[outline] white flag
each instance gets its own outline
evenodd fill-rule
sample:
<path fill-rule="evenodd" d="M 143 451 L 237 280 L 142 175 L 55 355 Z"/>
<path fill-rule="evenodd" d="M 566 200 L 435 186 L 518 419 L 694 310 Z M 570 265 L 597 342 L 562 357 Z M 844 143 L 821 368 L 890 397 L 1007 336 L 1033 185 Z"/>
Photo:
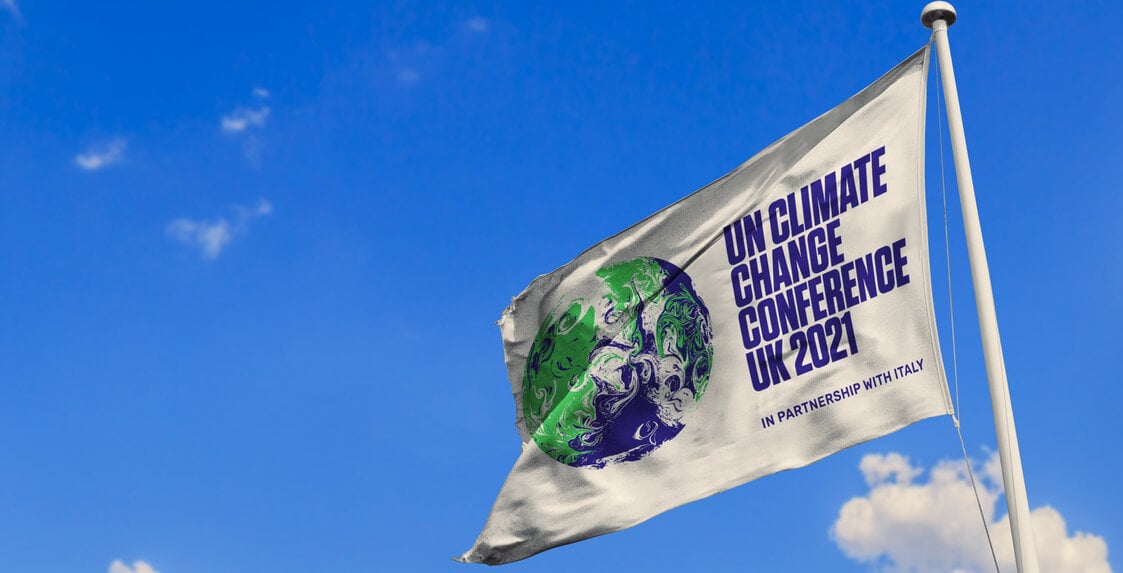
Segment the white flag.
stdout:
<path fill-rule="evenodd" d="M 806 465 L 827 455 L 932 416 L 952 413 L 934 319 L 928 264 L 923 177 L 923 131 L 928 52 L 926 47 L 848 100 L 767 148 L 726 176 L 587 250 L 568 264 L 535 280 L 506 310 L 500 322 L 523 448 L 477 541 L 460 560 L 496 564 L 519 560 L 550 548 L 632 526 L 662 512 L 771 473 Z"/>

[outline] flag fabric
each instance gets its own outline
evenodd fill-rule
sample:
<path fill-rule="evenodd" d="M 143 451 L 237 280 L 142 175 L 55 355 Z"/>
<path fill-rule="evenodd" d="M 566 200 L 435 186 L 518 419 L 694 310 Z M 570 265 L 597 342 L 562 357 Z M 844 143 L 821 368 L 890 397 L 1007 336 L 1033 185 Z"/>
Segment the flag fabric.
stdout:
<path fill-rule="evenodd" d="M 550 548 L 629 527 L 669 509 L 778 471 L 804 466 L 834 452 L 896 430 L 921 419 L 952 412 L 940 354 L 930 290 L 923 177 L 923 132 L 928 56 L 927 46 L 850 99 L 776 142 L 722 178 L 598 244 L 551 273 L 538 277 L 503 313 L 500 324 L 523 448 L 476 543 L 459 560 L 495 564 L 519 560 Z"/>

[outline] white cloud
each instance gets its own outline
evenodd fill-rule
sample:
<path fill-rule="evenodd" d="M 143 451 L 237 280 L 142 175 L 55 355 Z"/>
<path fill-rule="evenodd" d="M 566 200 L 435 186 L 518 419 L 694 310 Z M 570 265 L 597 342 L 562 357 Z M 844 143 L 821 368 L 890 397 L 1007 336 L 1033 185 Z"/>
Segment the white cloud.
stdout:
<path fill-rule="evenodd" d="M 258 203 L 252 207 L 248 207 L 236 206 L 235 209 L 241 219 L 244 221 L 254 218 L 271 214 L 273 210 L 272 203 L 264 199 L 259 199 Z"/>
<path fill-rule="evenodd" d="M 489 27 L 488 21 L 482 17 L 476 16 L 466 21 L 467 26 L 471 31 L 479 33 L 484 33 L 488 31 Z"/>
<path fill-rule="evenodd" d="M 870 455 L 863 457 L 859 467 L 865 477 L 867 484 L 871 486 L 888 481 L 893 478 L 900 483 L 908 483 L 923 471 L 911 467 L 906 457 L 896 453 L 891 453 L 884 456 Z"/>
<path fill-rule="evenodd" d="M 233 222 L 223 217 L 210 220 L 198 220 L 187 218 L 178 218 L 168 223 L 166 230 L 169 237 L 181 243 L 198 249 L 204 259 L 216 259 L 230 243 L 236 235 L 246 232 L 249 224 L 253 219 L 270 215 L 273 209 L 269 201 L 262 199 L 253 207 L 236 206 L 234 209 L 237 216 Z"/>
<path fill-rule="evenodd" d="M 1102 537 L 1079 531 L 1068 537 L 1066 522 L 1058 511 L 1048 505 L 1031 511 L 1031 518 L 1041 571 L 1075 572 L 1084 573 L 1112 573 L 1107 558 L 1107 544 Z M 1015 561 L 1011 540 L 1011 531 L 1008 516 L 1004 516 L 994 527 L 992 535 L 998 539 L 1007 540 L 995 548 L 1004 571 L 1014 571 Z"/>
<path fill-rule="evenodd" d="M 941 573 L 978 573 L 994 571 L 994 565 L 964 462 L 944 460 L 931 469 L 927 483 L 915 482 L 924 472 L 923 468 L 912 466 L 903 455 L 891 453 L 886 455 L 871 454 L 862 458 L 860 468 L 870 488 L 867 496 L 853 498 L 843 505 L 831 531 L 832 538 L 848 557 L 870 565 L 873 570 L 886 572 Z M 1110 573 L 1106 541 L 1101 537 L 1079 531 L 1069 537 L 1062 515 L 1051 507 L 1045 506 L 1032 511 L 1031 516 L 1041 570 L 1071 573 Z M 1002 572 L 1013 572 L 1015 568 L 1009 523 L 1006 516 L 996 522 L 994 516 L 1002 491 L 997 455 L 992 455 L 976 478 L 985 518 L 989 524 Z"/>
<path fill-rule="evenodd" d="M 110 141 L 92 146 L 83 153 L 76 155 L 74 162 L 82 169 L 88 171 L 95 171 L 120 162 L 123 158 L 127 143 L 123 138 L 117 137 Z"/>
<path fill-rule="evenodd" d="M 238 106 L 233 112 L 221 117 L 220 122 L 222 131 L 240 139 L 243 154 L 247 161 L 254 167 L 260 167 L 262 160 L 263 142 L 256 132 L 264 127 L 271 113 L 271 108 L 263 103 L 255 107 Z M 271 95 L 268 89 L 258 86 L 251 90 L 253 97 L 261 102 L 269 99 Z"/>
<path fill-rule="evenodd" d="M 258 108 L 247 108 L 239 107 L 233 112 L 221 118 L 221 126 L 223 131 L 229 133 L 241 133 L 250 128 L 257 128 L 264 127 L 266 121 L 271 111 L 268 106 L 262 106 Z"/>
<path fill-rule="evenodd" d="M 199 248 L 204 258 L 211 259 L 217 258 L 229 243 L 233 236 L 231 225 L 225 218 L 209 221 L 196 220 L 181 218 L 170 222 L 167 227 L 167 231 L 170 237 L 185 244 Z"/>
<path fill-rule="evenodd" d="M 110 565 L 108 569 L 108 573 L 159 573 L 152 566 L 145 562 L 139 560 L 134 562 L 131 568 L 120 560 L 114 560 Z"/>

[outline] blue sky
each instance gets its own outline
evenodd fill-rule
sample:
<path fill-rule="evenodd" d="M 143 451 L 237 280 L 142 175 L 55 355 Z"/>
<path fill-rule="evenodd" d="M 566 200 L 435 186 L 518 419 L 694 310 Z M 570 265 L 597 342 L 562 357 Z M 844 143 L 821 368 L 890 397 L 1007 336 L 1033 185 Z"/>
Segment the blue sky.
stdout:
<path fill-rule="evenodd" d="M 8 570 L 33 572 L 468 571 L 450 559 L 470 546 L 520 448 L 496 320 L 513 294 L 589 246 L 720 176 L 763 147 L 852 95 L 928 41 L 917 2 L 711 2 L 689 7 L 647 3 L 536 5 L 520 3 L 45 3 L 0 0 L 0 559 Z M 1101 544 L 1114 564 L 1123 542 L 1119 403 L 1123 251 L 1118 247 L 1123 83 L 1119 74 L 1121 6 L 1115 3 L 961 2 L 951 39 L 1032 508 L 1053 507 L 1044 520 L 1068 525 L 1046 548 L 1089 547 L 1090 572 Z M 839 511 L 854 498 L 880 512 L 886 491 L 923 504 L 962 496 L 958 443 L 949 418 L 937 418 L 791 471 L 673 510 L 632 529 L 547 552 L 506 569 L 852 571 L 908 565 L 920 550 L 884 520 L 851 538 Z M 963 424 L 968 449 L 983 474 L 995 444 L 957 200 L 950 197 L 950 236 Z M 937 310 L 949 370 L 950 345 L 934 91 L 930 90 L 928 197 Z M 937 539 L 943 522 L 979 527 L 977 514 L 897 516 L 924 540 Z M 971 565 L 977 548 L 949 548 Z"/>

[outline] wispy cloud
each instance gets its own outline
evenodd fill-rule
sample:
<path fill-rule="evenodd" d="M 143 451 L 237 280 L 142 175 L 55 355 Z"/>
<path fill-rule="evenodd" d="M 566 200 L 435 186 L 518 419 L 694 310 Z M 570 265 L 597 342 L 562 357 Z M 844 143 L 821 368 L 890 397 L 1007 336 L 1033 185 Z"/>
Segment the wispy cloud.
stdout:
<path fill-rule="evenodd" d="M 231 133 L 241 133 L 253 128 L 260 128 L 264 126 L 271 110 L 268 106 L 261 106 L 256 108 L 250 108 L 240 107 L 236 109 L 231 113 L 221 118 L 221 127 L 224 132 Z"/>
<path fill-rule="evenodd" d="M 265 102 L 271 97 L 270 91 L 257 85 L 251 91 L 252 95 L 259 103 L 258 105 L 237 107 L 231 113 L 224 115 L 220 118 L 221 130 L 241 141 L 243 155 L 252 166 L 259 167 L 261 163 L 262 152 L 264 145 L 258 134 L 265 126 L 272 110 Z"/>
<path fill-rule="evenodd" d="M 272 204 L 268 201 L 264 199 L 260 199 L 256 205 L 252 207 L 235 206 L 234 209 L 242 220 L 247 220 L 272 214 L 273 210 Z"/>
<path fill-rule="evenodd" d="M 114 560 L 110 565 L 108 569 L 108 573 L 160 573 L 146 562 L 139 560 L 135 561 L 132 567 L 130 567 L 120 560 Z"/>
<path fill-rule="evenodd" d="M 965 465 L 962 461 L 943 460 L 930 469 L 927 483 L 916 480 L 925 473 L 925 468 L 913 466 L 903 455 L 892 453 L 884 455 L 867 455 L 861 460 L 860 469 L 870 489 L 867 496 L 853 498 L 843 505 L 831 531 L 832 538 L 847 556 L 883 572 L 944 573 L 979 573 L 993 571 L 994 565 Z M 1102 537 L 1082 532 L 1069 535 L 1065 521 L 1055 508 L 1044 506 L 1030 512 L 1041 570 L 1092 573 L 1110 573 L 1106 543 Z M 981 505 L 994 542 L 996 556 L 1003 572 L 1013 572 L 1015 567 L 1008 516 L 995 520 L 996 504 L 1003 494 L 996 453 L 987 462 L 979 476 Z"/>
<path fill-rule="evenodd" d="M 178 218 L 168 223 L 166 230 L 169 237 L 185 245 L 198 249 L 204 259 L 217 259 L 236 236 L 247 231 L 251 220 L 270 215 L 273 210 L 272 203 L 262 198 L 254 207 L 234 206 L 235 216 L 232 220 L 222 217 L 207 220 L 184 218 Z"/>
<path fill-rule="evenodd" d="M 96 171 L 120 162 L 124 157 L 127 144 L 123 138 L 117 137 L 107 142 L 96 144 L 90 147 L 86 151 L 75 156 L 75 164 L 82 169 L 88 171 Z"/>
<path fill-rule="evenodd" d="M 21 21 L 22 18 L 19 7 L 16 0 L 0 0 L 0 7 L 9 12 L 17 21 Z"/>
<path fill-rule="evenodd" d="M 180 218 L 168 223 L 167 230 L 169 236 L 182 243 L 198 248 L 204 258 L 213 259 L 218 257 L 232 239 L 233 233 L 230 222 L 223 218 L 210 221 L 195 220 L 184 218 Z"/>
<path fill-rule="evenodd" d="M 467 26 L 470 31 L 478 33 L 486 33 L 489 28 L 489 23 L 487 19 L 479 16 L 475 16 L 466 21 Z"/>
<path fill-rule="evenodd" d="M 402 85 L 411 85 L 419 81 L 421 77 L 418 71 L 410 67 L 406 67 L 398 70 L 397 77 L 398 82 Z"/>
<path fill-rule="evenodd" d="M 422 69 L 432 71 L 442 58 L 444 50 L 422 39 L 408 46 L 403 46 L 391 49 L 386 52 L 386 61 L 389 65 L 397 84 L 402 87 L 410 87 L 420 82 L 424 76 Z"/>

